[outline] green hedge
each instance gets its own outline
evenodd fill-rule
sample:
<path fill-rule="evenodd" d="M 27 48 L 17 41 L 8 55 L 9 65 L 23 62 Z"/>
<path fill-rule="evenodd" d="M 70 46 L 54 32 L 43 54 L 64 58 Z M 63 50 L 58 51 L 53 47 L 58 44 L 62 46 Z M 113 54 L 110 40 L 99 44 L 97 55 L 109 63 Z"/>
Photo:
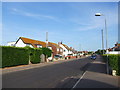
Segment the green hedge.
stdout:
<path fill-rule="evenodd" d="M 27 46 L 23 48 L 19 47 L 7 46 L 0 46 L 0 49 L 2 49 L 2 60 L 0 62 L 2 61 L 2 65 L 0 65 L 0 67 L 4 68 L 5 67 L 15 66 L 20 65 L 25 65 L 29 64 L 29 59 L 31 63 L 34 64 L 42 62 L 41 61 L 40 56 L 42 53 L 46 55 L 48 57 L 50 57 L 52 52 L 50 49 L 46 48 L 31 48 Z"/>
<path fill-rule="evenodd" d="M 51 55 L 52 51 L 48 48 L 44 48 L 46 47 L 42 48 L 42 51 L 45 56 L 50 57 L 51 57 Z"/>
<path fill-rule="evenodd" d="M 30 62 L 33 64 L 40 63 L 41 61 L 40 55 L 42 54 L 42 50 L 40 49 L 34 48 L 29 49 L 30 51 L 29 50 L 30 54 Z"/>
<path fill-rule="evenodd" d="M 109 54 L 108 57 L 108 63 L 111 68 L 117 71 L 117 75 L 120 75 L 120 55 L 116 54 L 118 55 L 114 54 Z M 107 57 L 106 53 L 105 55 L 103 55 L 104 60 L 106 63 Z"/>
<path fill-rule="evenodd" d="M 29 56 L 28 58 L 29 55 L 28 50 L 24 48 L 12 47 L 8 46 L 0 46 L 1 47 L 2 47 L 2 67 L 6 67 L 20 65 L 24 65 L 28 64 L 29 60 Z"/>

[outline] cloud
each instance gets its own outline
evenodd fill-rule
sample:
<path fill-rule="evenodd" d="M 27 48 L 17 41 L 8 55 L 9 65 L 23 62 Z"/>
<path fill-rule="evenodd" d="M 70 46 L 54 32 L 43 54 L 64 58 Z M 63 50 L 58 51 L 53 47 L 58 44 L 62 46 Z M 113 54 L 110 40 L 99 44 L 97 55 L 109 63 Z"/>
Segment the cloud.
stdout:
<path fill-rule="evenodd" d="M 56 17 L 47 15 L 37 14 L 32 13 L 20 10 L 16 9 L 17 8 L 13 8 L 11 9 L 14 14 L 17 14 L 25 16 L 34 18 L 39 19 L 48 19 L 58 22 L 62 22 Z"/>

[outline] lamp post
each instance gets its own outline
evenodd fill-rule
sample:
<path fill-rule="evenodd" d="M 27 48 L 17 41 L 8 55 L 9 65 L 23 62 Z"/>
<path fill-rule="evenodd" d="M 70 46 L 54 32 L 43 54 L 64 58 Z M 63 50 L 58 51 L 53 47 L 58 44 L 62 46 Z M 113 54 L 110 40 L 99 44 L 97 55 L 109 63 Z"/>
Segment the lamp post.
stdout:
<path fill-rule="evenodd" d="M 104 16 L 105 20 L 105 24 L 106 36 L 106 48 L 107 60 L 107 75 L 109 73 L 108 66 L 108 41 L 107 28 L 106 19 L 105 15 L 104 15 L 100 13 L 96 13 L 95 16 Z"/>
<path fill-rule="evenodd" d="M 104 53 L 104 40 L 103 29 L 101 30 L 102 38 L 102 45 L 103 55 Z"/>

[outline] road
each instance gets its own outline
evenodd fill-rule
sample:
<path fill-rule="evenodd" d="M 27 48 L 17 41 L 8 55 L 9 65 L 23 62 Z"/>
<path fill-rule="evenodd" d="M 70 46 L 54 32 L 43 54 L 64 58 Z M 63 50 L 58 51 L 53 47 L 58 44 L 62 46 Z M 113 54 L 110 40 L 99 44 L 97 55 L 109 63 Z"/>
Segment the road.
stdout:
<path fill-rule="evenodd" d="M 84 58 L 80 59 L 66 61 L 62 63 L 52 64 L 54 65 L 49 65 L 42 67 L 38 67 L 30 69 L 18 71 L 17 72 L 13 72 L 2 74 L 2 88 L 72 88 L 73 86 L 82 75 L 84 72 L 88 67 L 92 61 L 89 57 Z"/>

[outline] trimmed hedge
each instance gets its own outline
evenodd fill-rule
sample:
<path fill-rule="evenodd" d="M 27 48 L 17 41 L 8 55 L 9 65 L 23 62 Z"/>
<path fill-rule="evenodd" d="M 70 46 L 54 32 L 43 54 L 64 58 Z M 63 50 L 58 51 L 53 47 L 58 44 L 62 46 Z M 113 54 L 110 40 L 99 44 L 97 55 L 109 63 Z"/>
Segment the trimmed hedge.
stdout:
<path fill-rule="evenodd" d="M 33 64 L 40 63 L 41 61 L 40 55 L 42 54 L 42 50 L 40 49 L 35 48 L 31 48 L 30 50 L 29 48 L 30 56 L 30 62 Z"/>
<path fill-rule="evenodd" d="M 117 54 L 118 55 L 114 54 L 108 54 L 108 63 L 109 65 L 112 69 L 118 71 L 116 72 L 118 76 L 119 74 L 120 76 L 120 53 L 119 55 Z M 107 59 L 107 55 L 105 53 L 103 56 L 105 63 Z"/>
<path fill-rule="evenodd" d="M 0 46 L 1 47 L 2 47 L 2 67 L 6 67 L 20 65 L 24 65 L 28 64 L 29 60 L 29 54 L 27 49 L 23 48 L 13 47 L 7 46 Z"/>
<path fill-rule="evenodd" d="M 7 46 L 0 46 L 0 49 L 2 49 L 2 60 L 0 60 L 0 63 L 1 61 L 2 65 L 0 65 L 0 67 L 4 68 L 5 67 L 7 67 L 21 65 L 25 65 L 29 64 L 29 59 L 31 63 L 34 64 L 39 63 L 41 62 L 41 58 L 40 57 L 42 53 L 45 55 L 47 55 L 47 57 L 50 57 L 52 52 L 50 49 L 46 48 L 32 48 L 27 46 L 22 48 L 22 47 Z"/>

